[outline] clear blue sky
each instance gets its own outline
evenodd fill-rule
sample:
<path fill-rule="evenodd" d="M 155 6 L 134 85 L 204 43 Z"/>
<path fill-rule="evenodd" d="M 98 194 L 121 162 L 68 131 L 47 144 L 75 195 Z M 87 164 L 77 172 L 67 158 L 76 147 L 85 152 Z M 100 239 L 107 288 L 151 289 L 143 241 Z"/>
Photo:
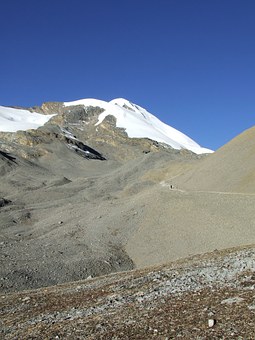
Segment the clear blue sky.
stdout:
<path fill-rule="evenodd" d="M 46 101 L 70 101 L 83 98 L 96 98 L 108 101 L 118 97 L 124 97 L 146 108 L 165 122 L 187 134 L 203 146 L 216 149 L 244 130 L 254 125 L 255 103 L 255 0 L 82 0 L 7 0 L 1 1 L 0 10 L 1 15 L 0 26 L 0 105 L 34 106 Z"/>

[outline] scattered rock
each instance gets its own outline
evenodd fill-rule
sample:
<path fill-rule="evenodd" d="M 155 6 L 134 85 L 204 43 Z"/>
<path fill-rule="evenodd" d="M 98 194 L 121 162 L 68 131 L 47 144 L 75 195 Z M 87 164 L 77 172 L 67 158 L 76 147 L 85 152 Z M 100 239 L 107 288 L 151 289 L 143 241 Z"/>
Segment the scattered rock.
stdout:
<path fill-rule="evenodd" d="M 222 301 L 221 300 L 221 304 L 230 304 L 242 302 L 244 299 L 239 297 L 232 297 L 234 298 L 229 298 Z"/>
<path fill-rule="evenodd" d="M 23 298 L 22 301 L 23 302 L 29 302 L 30 301 L 30 297 L 26 296 L 28 297 Z"/>
<path fill-rule="evenodd" d="M 33 303 L 29 303 L 30 299 L 25 292 L 9 294 L 5 294 L 5 300 L 1 299 L 3 306 L 1 317 L 4 321 L 4 334 L 11 338 L 31 338 L 31 325 L 33 325 L 34 338 L 53 338 L 57 335 L 60 339 L 70 334 L 70 338 L 121 339 L 125 337 L 129 339 L 173 339 L 177 338 L 188 339 L 212 339 L 212 333 L 214 338 L 232 338 L 238 334 L 240 338 L 254 339 L 253 291 L 242 285 L 243 276 L 253 275 L 253 265 L 254 247 L 237 251 L 213 253 L 195 257 L 159 267 L 151 267 L 146 269 L 113 274 L 88 281 L 81 281 L 37 290 L 32 292 Z M 221 304 L 222 301 L 235 297 L 235 302 L 240 295 L 244 301 L 240 304 Z M 143 298 L 142 305 L 137 299 Z M 204 273 L 211 274 L 204 277 Z M 200 282 L 203 276 L 205 281 Z M 15 312 L 14 317 L 10 310 Z"/>

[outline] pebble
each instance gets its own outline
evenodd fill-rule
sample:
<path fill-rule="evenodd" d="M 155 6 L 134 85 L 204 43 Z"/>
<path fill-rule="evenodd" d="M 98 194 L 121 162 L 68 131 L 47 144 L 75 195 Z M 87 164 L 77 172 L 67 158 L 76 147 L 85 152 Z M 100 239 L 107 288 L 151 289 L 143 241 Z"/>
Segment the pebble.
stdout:
<path fill-rule="evenodd" d="M 28 302 L 30 299 L 30 297 L 26 297 L 22 299 L 22 302 Z"/>
<path fill-rule="evenodd" d="M 216 321 L 215 319 L 208 319 L 208 326 L 211 328 L 215 325 Z"/>
<path fill-rule="evenodd" d="M 242 302 L 244 299 L 240 297 L 232 297 L 234 298 L 229 298 L 222 301 L 221 300 L 221 304 L 230 304 Z"/>

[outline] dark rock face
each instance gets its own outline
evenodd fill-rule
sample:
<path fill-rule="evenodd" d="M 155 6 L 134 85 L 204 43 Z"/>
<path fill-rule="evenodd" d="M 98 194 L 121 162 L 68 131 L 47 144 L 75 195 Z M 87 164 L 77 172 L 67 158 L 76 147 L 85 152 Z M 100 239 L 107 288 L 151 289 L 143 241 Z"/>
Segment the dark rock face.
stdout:
<path fill-rule="evenodd" d="M 9 154 L 0 150 L 0 156 L 2 159 L 6 159 L 10 161 L 15 162 L 15 160 L 16 158 Z"/>
<path fill-rule="evenodd" d="M 76 153 L 87 159 L 94 159 L 101 160 L 105 160 L 107 159 L 100 154 L 100 153 L 86 145 L 82 142 L 78 140 L 75 140 L 71 138 L 66 137 L 66 141 L 68 145 L 71 149 L 75 150 Z"/>
<path fill-rule="evenodd" d="M 15 157 L 9 153 L 2 151 L 0 151 L 0 176 L 4 176 L 7 173 L 13 170 L 17 164 L 16 157 Z M 2 144 L 1 147 L 4 147 L 4 144 Z"/>
<path fill-rule="evenodd" d="M 11 203 L 13 201 L 4 198 L 0 198 L 0 208 L 5 206 Z"/>
<path fill-rule="evenodd" d="M 70 106 L 69 107 L 65 107 L 64 110 L 63 110 L 66 122 L 71 124 L 89 122 L 92 120 L 96 122 L 97 120 L 98 115 L 104 111 L 102 108 L 96 107 L 72 106 L 74 107 Z"/>

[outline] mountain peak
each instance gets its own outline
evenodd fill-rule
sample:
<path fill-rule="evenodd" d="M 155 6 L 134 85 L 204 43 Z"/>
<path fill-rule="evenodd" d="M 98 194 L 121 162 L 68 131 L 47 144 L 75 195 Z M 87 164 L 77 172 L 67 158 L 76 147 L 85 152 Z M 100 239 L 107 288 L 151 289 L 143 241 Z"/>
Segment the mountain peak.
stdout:
<path fill-rule="evenodd" d="M 155 116 L 142 107 L 123 98 L 117 98 L 108 102 L 95 99 L 83 99 L 71 102 L 65 102 L 64 105 L 69 106 L 81 105 L 88 106 L 96 106 L 101 108 L 105 111 L 99 115 L 97 125 L 101 124 L 107 116 L 111 115 L 116 118 L 116 126 L 120 128 L 124 128 L 129 138 L 147 138 L 169 145 L 175 149 L 187 149 L 197 154 L 210 153 L 214 151 L 202 147 L 189 137 L 176 129 L 162 122 Z"/>
<path fill-rule="evenodd" d="M 124 129 L 129 138 L 146 138 L 168 145 L 177 150 L 186 149 L 198 154 L 209 153 L 213 151 L 202 147 L 188 136 L 174 128 L 162 122 L 154 115 L 142 107 L 124 98 L 117 98 L 108 102 L 101 100 L 89 98 L 69 102 L 59 103 L 62 111 L 62 107 L 78 106 L 91 107 L 99 107 L 101 111 L 95 124 L 96 127 L 101 124 L 107 116 L 114 116 L 116 119 L 116 127 Z M 52 107 L 47 113 L 43 108 L 37 108 L 40 113 L 34 112 L 34 109 L 27 110 L 0 106 L 0 131 L 5 132 L 15 132 L 19 130 L 23 131 L 31 129 L 36 129 L 49 121 L 52 117 L 58 115 L 57 111 Z"/>

